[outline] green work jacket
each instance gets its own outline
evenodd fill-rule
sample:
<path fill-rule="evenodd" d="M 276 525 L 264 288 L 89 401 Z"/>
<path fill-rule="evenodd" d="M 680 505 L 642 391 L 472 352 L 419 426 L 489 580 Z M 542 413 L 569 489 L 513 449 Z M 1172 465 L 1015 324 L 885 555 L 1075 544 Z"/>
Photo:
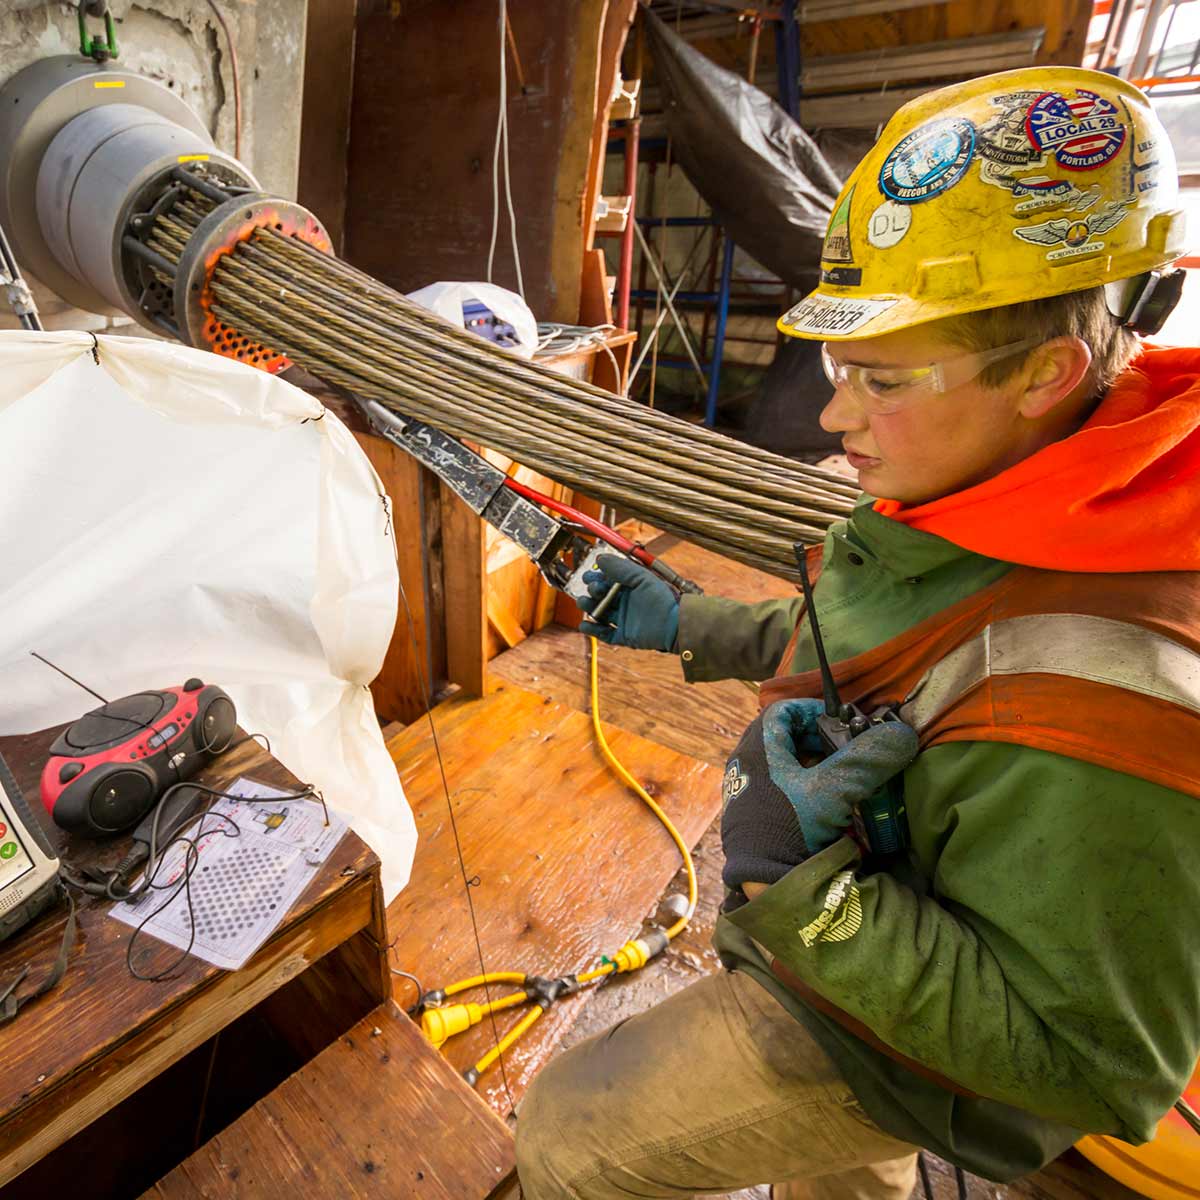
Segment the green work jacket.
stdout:
<path fill-rule="evenodd" d="M 1200 801 L 1144 780 L 1041 750 L 996 742 L 961 742 L 926 749 L 903 775 L 912 849 L 888 872 L 866 872 L 856 843 L 844 837 L 719 919 L 714 941 L 727 967 L 751 973 L 803 1022 L 839 1067 L 864 1109 L 880 1127 L 989 1179 L 1006 1180 L 1037 1169 L 1087 1132 L 1107 1133 L 1136 1144 L 1148 1140 L 1189 1079 L 1200 1051 Z M 869 650 L 1000 578 L 1012 565 L 983 557 L 877 514 L 866 497 L 849 521 L 833 526 L 826 540 L 814 601 L 829 656 L 834 662 Z M 800 598 L 749 605 L 713 597 L 683 597 L 678 642 L 688 681 L 775 675 L 800 613 Z M 923 1079 L 811 1007 L 772 974 L 766 954 L 776 958 L 807 985 L 868 1026 L 883 1042 L 974 1094 L 970 1099 Z M 817 664 L 806 629 L 784 674 L 810 670 Z"/>

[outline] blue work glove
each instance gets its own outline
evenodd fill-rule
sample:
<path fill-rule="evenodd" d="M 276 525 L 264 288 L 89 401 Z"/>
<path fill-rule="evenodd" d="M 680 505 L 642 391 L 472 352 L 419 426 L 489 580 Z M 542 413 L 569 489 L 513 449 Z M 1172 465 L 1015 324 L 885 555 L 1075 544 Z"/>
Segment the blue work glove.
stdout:
<path fill-rule="evenodd" d="M 799 863 L 835 842 L 851 823 L 854 809 L 915 759 L 919 740 L 911 727 L 899 721 L 873 725 L 854 740 L 809 768 L 801 765 L 800 758 L 824 753 L 815 722 L 824 711 L 823 702 L 813 699 L 782 700 L 768 707 L 749 725 L 727 763 L 723 784 L 722 842 L 727 860 L 722 875 L 727 888 L 738 889 L 748 881 L 773 885 Z"/>
<path fill-rule="evenodd" d="M 586 614 L 593 611 L 615 583 L 622 585 L 620 592 L 601 618 L 607 625 L 586 619 L 580 627 L 582 632 L 612 645 L 671 652 L 676 649 L 679 621 L 679 599 L 671 587 L 647 568 L 617 555 L 601 555 L 597 560 L 598 570 L 585 572 L 583 578 L 588 587 L 589 597 L 576 602 Z"/>

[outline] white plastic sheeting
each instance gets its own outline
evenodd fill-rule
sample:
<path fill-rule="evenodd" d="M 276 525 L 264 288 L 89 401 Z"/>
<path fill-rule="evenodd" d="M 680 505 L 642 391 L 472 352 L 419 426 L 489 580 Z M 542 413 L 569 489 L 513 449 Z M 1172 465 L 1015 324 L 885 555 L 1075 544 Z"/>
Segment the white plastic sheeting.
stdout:
<path fill-rule="evenodd" d="M 408 294 L 407 298 L 461 328 L 465 327 L 462 307 L 464 302 L 474 300 L 486 305 L 499 319 L 513 325 L 518 341 L 518 346 L 508 348 L 511 353 L 530 359 L 538 348 L 538 335 L 536 319 L 520 295 L 496 285 L 480 282 L 437 282 Z"/>
<path fill-rule="evenodd" d="M 252 368 L 199 350 L 133 338 L 99 336 L 94 360 L 92 334 L 0 332 L 0 734 L 26 733 L 73 719 L 97 702 L 29 655 L 34 649 L 106 697 L 181 683 L 192 675 L 223 686 L 234 699 L 243 729 L 268 734 L 274 754 L 301 779 L 318 787 L 381 857 L 388 900 L 407 882 L 416 840 L 414 821 L 379 730 L 367 685 L 379 670 L 395 624 L 398 580 L 393 535 L 379 479 L 349 431 L 311 395 Z"/>

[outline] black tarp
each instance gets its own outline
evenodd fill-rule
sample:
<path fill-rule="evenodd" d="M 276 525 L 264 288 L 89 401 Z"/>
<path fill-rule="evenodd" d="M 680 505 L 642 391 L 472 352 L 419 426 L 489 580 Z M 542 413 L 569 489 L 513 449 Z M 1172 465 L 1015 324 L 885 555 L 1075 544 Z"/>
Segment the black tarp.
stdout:
<path fill-rule="evenodd" d="M 783 281 L 805 292 L 817 285 L 821 242 L 841 183 L 811 138 L 772 98 L 734 73 L 719 67 L 680 38 L 646 8 L 642 12 L 662 93 L 673 156 L 735 243 Z"/>

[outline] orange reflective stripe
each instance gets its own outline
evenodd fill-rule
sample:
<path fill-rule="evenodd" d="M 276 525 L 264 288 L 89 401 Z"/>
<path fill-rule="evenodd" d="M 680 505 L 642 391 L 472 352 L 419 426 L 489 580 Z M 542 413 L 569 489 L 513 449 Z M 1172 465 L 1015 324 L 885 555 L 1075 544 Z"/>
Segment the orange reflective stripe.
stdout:
<path fill-rule="evenodd" d="M 1009 650 L 1007 671 L 1001 662 L 995 673 L 971 663 L 946 706 L 932 705 L 917 721 L 922 748 L 954 741 L 998 741 L 1035 747 L 1116 770 L 1200 797 L 1200 716 L 1196 703 L 1197 672 L 1200 668 L 1200 573 L 1184 572 L 1120 575 L 1065 574 L 1018 567 L 1003 579 L 872 650 L 833 665 L 842 695 L 868 709 L 884 704 L 898 704 L 919 693 L 919 685 L 954 653 L 997 628 L 1020 638 L 1021 618 L 1063 613 L 1063 630 L 1074 626 L 1076 635 L 1117 622 L 1148 635 L 1116 639 L 1138 653 L 1144 646 L 1150 664 L 1110 663 L 1107 670 L 1090 670 L 1085 646 L 1080 652 L 1078 671 L 1061 646 L 1038 646 L 1030 625 L 1026 649 L 1046 660 L 1024 663 Z M 820 697 L 820 677 L 816 671 L 769 680 L 760 687 L 761 704 L 793 696 Z"/>

